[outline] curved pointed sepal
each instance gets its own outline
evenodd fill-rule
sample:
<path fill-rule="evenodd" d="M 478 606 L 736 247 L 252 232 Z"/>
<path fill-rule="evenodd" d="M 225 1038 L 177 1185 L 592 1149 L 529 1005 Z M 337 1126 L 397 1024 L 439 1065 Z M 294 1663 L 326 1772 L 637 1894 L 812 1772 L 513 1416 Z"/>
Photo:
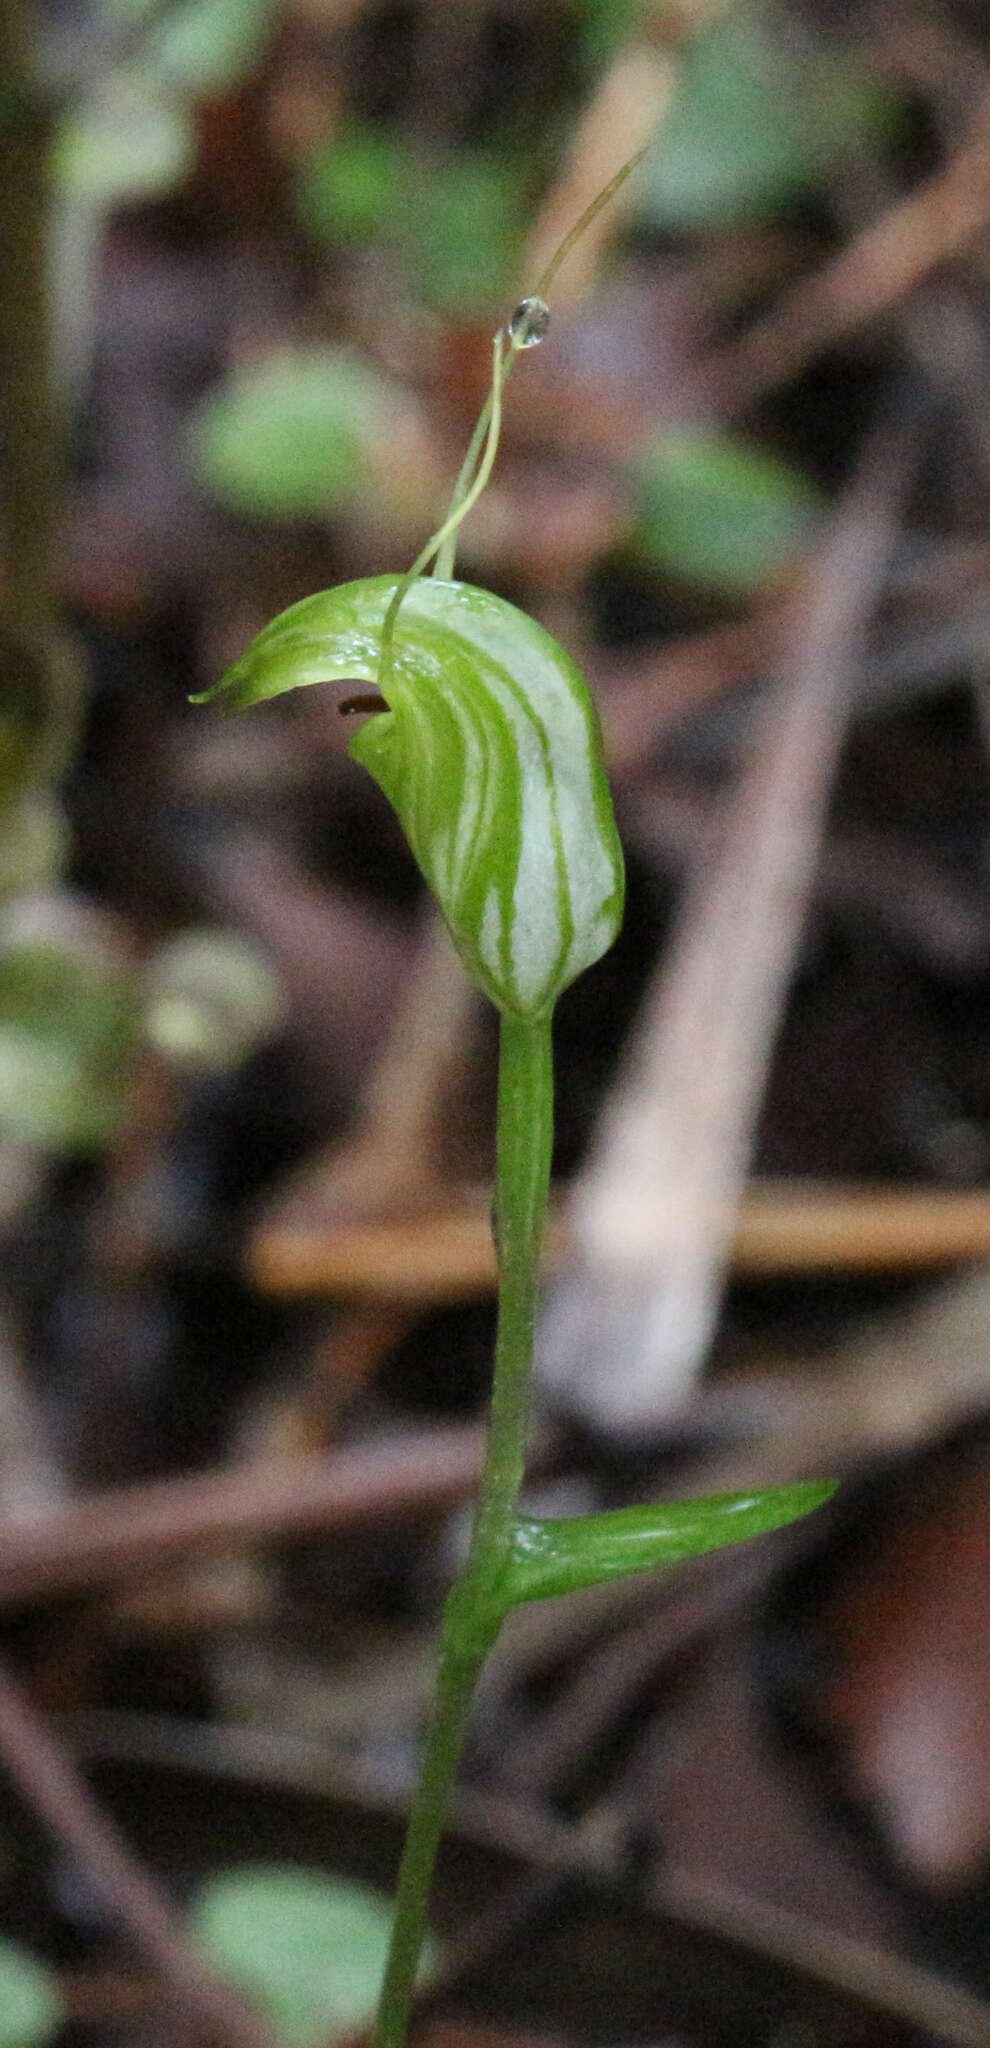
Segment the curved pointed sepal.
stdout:
<path fill-rule="evenodd" d="M 689 1558 L 738 1543 L 789 1524 L 824 1504 L 836 1490 L 836 1482 L 826 1481 L 661 1505 L 644 1505 L 587 1516 L 550 1520 L 518 1520 L 501 1590 L 506 1609 L 529 1600 L 560 1595 L 643 1572 L 672 1566 Z"/>
<path fill-rule="evenodd" d="M 535 622 L 505 600 L 466 584 L 425 577 L 408 587 L 398 613 L 387 679 L 380 675 L 384 621 L 398 578 L 368 578 L 301 601 L 268 625 L 218 684 L 195 701 L 218 699 L 230 710 L 244 708 L 293 688 L 318 682 L 362 680 L 379 685 L 390 706 L 359 729 L 348 751 L 368 769 L 394 806 L 424 877 L 437 899 L 469 973 L 499 1008 L 527 1018 L 545 1014 L 564 988 L 611 945 L 622 917 L 623 866 L 604 769 L 598 720 L 584 680 L 565 652 Z"/>

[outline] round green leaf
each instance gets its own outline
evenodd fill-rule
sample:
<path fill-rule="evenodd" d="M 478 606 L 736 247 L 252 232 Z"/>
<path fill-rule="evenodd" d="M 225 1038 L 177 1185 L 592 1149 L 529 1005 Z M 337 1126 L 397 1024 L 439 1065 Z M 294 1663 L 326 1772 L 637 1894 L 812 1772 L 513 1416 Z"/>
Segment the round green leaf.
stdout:
<path fill-rule="evenodd" d="M 196 476 L 213 495 L 239 513 L 263 519 L 297 519 L 327 516 L 356 494 L 366 470 L 369 444 L 382 427 L 393 398 L 388 383 L 346 351 L 315 349 L 285 349 L 236 373 L 208 396 L 191 423 L 191 457 Z"/>
<path fill-rule="evenodd" d="M 156 195 L 173 189 L 190 169 L 195 151 L 191 122 L 187 109 L 166 99 L 135 69 L 116 72 L 62 122 L 54 153 L 54 176 L 69 191 L 105 202 Z"/>
<path fill-rule="evenodd" d="M 127 1111 L 130 1057 L 136 1041 L 137 1013 L 130 982 L 75 948 L 42 941 L 23 941 L 10 944 L 0 955 L 0 1132 L 57 1151 L 96 1150 L 114 1137 Z"/>
<path fill-rule="evenodd" d="M 112 22 L 124 26 L 149 24 L 141 39 L 140 62 L 149 79 L 199 95 L 231 86 L 250 73 L 261 57 L 273 23 L 275 0 L 179 0 L 162 12 L 157 0 L 105 0 L 105 13 Z"/>
<path fill-rule="evenodd" d="M 518 272 L 524 211 L 524 183 L 517 163 L 511 158 L 477 150 L 461 152 L 448 162 L 431 167 L 408 180 L 397 222 L 413 283 L 425 302 L 441 311 L 463 317 L 495 306 L 507 295 Z"/>
<path fill-rule="evenodd" d="M 257 950 L 232 932 L 208 930 L 186 931 L 162 947 L 151 961 L 145 977 L 144 1032 L 168 1060 L 191 1072 L 222 1073 L 237 1067 L 277 1026 L 283 1014 L 283 994 L 275 972 Z"/>
<path fill-rule="evenodd" d="M 654 153 L 646 162 L 637 183 L 640 219 L 659 228 L 690 231 L 753 217 L 800 195 L 852 152 L 889 133 L 894 115 L 893 102 L 847 55 L 823 49 L 802 51 L 771 32 L 756 13 L 735 7 L 705 34 L 691 41 L 684 54 L 677 89 Z"/>
<path fill-rule="evenodd" d="M 821 505 L 816 490 L 784 461 L 723 434 L 667 433 L 645 450 L 634 471 L 633 494 L 638 516 L 633 537 L 637 551 L 652 564 L 680 578 L 731 593 L 751 590 L 795 561 L 808 545 Z"/>
<path fill-rule="evenodd" d="M 54 1975 L 17 1944 L 0 1939 L 0 2048 L 43 2048 L 61 2024 L 64 2016 Z"/>
<path fill-rule="evenodd" d="M 295 197 L 297 214 L 303 229 L 315 239 L 333 244 L 373 240 L 393 221 L 395 208 L 411 170 L 406 153 L 388 133 L 370 126 L 355 127 L 328 145 L 321 145 L 304 160 L 297 178 Z"/>
<path fill-rule="evenodd" d="M 263 1865 L 219 1873 L 205 1884 L 193 1906 L 192 1929 L 221 1971 L 269 2016 L 291 2048 L 307 2048 L 358 2027 L 373 2009 L 384 1967 L 393 1913 L 388 1900 L 359 1884 L 293 1866 Z"/>

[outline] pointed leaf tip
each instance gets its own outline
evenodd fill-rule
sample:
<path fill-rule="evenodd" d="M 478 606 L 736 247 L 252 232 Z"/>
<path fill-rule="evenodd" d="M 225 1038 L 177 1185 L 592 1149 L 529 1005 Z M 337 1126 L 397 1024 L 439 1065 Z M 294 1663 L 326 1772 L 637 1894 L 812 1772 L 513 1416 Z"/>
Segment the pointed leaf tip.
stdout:
<path fill-rule="evenodd" d="M 531 1599 L 556 1596 L 650 1570 L 669 1568 L 694 1556 L 742 1542 L 790 1524 L 825 1504 L 836 1490 L 837 1481 L 812 1481 L 781 1488 L 663 1504 L 648 1504 L 586 1516 L 542 1521 L 519 1519 L 504 1587 L 506 1608 Z"/>

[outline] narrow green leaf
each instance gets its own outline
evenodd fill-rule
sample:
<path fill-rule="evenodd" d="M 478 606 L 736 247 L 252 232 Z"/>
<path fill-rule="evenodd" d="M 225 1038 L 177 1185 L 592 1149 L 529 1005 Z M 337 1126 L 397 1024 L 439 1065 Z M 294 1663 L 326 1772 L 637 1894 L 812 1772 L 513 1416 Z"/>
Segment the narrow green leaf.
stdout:
<path fill-rule="evenodd" d="M 836 1482 L 827 1481 L 669 1504 L 637 1506 L 594 1515 L 556 1520 L 518 1520 L 503 1589 L 507 1607 L 534 1599 L 561 1595 L 645 1571 L 670 1567 L 689 1558 L 738 1543 L 789 1524 L 824 1504 L 835 1491 Z"/>
<path fill-rule="evenodd" d="M 624 869 L 603 766 L 598 722 L 586 685 L 566 653 L 532 620 L 502 599 L 466 584 L 427 578 L 411 585 L 399 610 L 387 693 L 390 709 L 369 719 L 349 748 L 391 800 L 471 976 L 499 1008 L 527 1018 L 546 1014 L 561 990 L 610 946 L 621 919 Z M 230 710 L 242 708 L 301 685 L 346 679 L 379 683 L 383 623 L 397 579 L 379 576 L 303 600 L 270 624 L 203 702 L 219 696 Z"/>

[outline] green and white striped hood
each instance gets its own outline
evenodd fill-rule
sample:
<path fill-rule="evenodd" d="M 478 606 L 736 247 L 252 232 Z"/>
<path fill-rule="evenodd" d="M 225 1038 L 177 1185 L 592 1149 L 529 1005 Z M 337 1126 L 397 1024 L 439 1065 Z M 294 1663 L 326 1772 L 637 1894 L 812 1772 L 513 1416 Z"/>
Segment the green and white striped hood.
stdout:
<path fill-rule="evenodd" d="M 387 678 L 381 672 L 383 622 L 399 578 L 389 576 L 362 580 L 303 600 L 271 623 L 208 696 L 220 696 L 231 710 L 309 683 L 354 680 L 378 684 L 390 708 L 370 718 L 351 742 L 350 753 L 369 770 L 395 808 L 424 877 L 437 899 L 468 971 L 500 1009 L 528 1018 L 547 1013 L 562 990 L 611 945 L 621 921 L 624 869 L 604 770 L 598 720 L 586 686 L 574 664 L 545 631 L 510 603 L 464 583 L 421 578 L 406 590 L 397 617 Z"/>

